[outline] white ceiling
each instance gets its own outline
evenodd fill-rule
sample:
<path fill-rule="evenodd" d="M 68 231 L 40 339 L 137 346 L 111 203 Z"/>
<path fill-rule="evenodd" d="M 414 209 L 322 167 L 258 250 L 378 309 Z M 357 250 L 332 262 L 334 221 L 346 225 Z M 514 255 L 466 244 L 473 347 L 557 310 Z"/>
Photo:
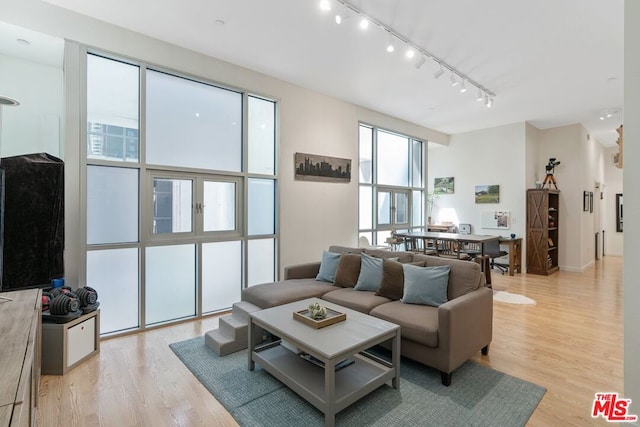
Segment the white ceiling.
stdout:
<path fill-rule="evenodd" d="M 399 48 L 391 55 L 384 50 L 389 36 L 375 25 L 364 31 L 358 29 L 354 17 L 338 27 L 332 18 L 338 4 L 332 0 L 333 11 L 322 13 L 317 0 L 111 0 L 45 0 L 50 3 L 160 39 L 449 134 L 526 121 L 541 129 L 581 122 L 602 145 L 614 145 L 617 137 L 615 129 L 623 121 L 621 112 L 606 120 L 598 119 L 604 109 L 623 109 L 623 0 L 539 0 L 535 1 L 477 0 L 348 0 L 353 6 L 447 63 L 496 94 L 495 104 L 490 109 L 475 100 L 477 92 L 473 89 L 463 94 L 450 86 L 447 74 L 437 80 L 432 77 L 438 66 L 429 59 L 419 70 L 403 57 Z"/>

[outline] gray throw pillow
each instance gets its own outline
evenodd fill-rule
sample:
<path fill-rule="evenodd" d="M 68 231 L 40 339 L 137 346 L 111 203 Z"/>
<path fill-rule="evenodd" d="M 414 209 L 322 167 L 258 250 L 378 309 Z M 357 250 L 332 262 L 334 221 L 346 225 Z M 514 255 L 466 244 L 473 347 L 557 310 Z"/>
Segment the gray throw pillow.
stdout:
<path fill-rule="evenodd" d="M 340 254 L 326 251 L 323 251 L 319 272 L 315 279 L 318 281 L 322 281 L 332 283 L 334 282 L 337 269 L 340 257 Z"/>
<path fill-rule="evenodd" d="M 409 304 L 417 304 L 433 306 L 437 307 L 447 302 L 447 289 L 450 270 L 450 266 L 424 267 L 419 267 L 403 264 L 404 284 L 404 292 L 401 302 Z"/>
<path fill-rule="evenodd" d="M 363 253 L 361 255 L 361 265 L 359 277 L 354 289 L 360 291 L 371 291 L 375 292 L 379 290 L 381 284 L 383 272 L 383 259 L 379 258 L 375 258 Z"/>

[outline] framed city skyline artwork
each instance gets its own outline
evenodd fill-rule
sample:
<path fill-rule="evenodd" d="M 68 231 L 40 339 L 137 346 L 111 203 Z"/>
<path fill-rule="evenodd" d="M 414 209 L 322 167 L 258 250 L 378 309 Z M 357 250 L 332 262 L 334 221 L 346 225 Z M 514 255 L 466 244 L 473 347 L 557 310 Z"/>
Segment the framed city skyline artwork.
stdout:
<path fill-rule="evenodd" d="M 300 180 L 330 182 L 350 182 L 351 178 L 351 159 L 338 158 L 329 156 L 319 155 L 304 153 L 295 153 L 295 179 Z"/>

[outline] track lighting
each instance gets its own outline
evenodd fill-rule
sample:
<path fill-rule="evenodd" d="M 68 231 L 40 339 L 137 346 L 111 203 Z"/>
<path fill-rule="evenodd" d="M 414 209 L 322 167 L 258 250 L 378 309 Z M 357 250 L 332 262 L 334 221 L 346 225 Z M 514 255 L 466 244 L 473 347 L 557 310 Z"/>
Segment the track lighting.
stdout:
<path fill-rule="evenodd" d="M 450 76 L 450 80 L 452 87 L 456 87 L 459 83 L 454 73 L 452 72 Z"/>
<path fill-rule="evenodd" d="M 395 51 L 395 46 L 394 39 L 393 35 L 389 32 L 389 41 L 387 45 L 386 50 L 387 52 L 391 53 Z"/>
<path fill-rule="evenodd" d="M 389 40 L 386 46 L 386 52 L 393 53 L 396 49 L 396 44 L 398 40 L 407 47 L 405 54 L 407 59 L 417 58 L 413 64 L 416 69 L 421 69 L 428 58 L 440 67 L 433 74 L 434 79 L 438 79 L 447 71 L 451 73 L 449 80 L 452 87 L 457 87 L 461 93 L 465 93 L 470 87 L 477 89 L 478 93 L 476 99 L 478 102 L 483 101 L 489 109 L 492 105 L 494 100 L 495 94 L 485 87 L 470 78 L 428 51 L 423 49 L 410 40 L 378 20 L 368 17 L 367 14 L 356 7 L 346 0 L 319 0 L 319 6 L 322 11 L 328 11 L 332 9 L 332 4 L 336 3 L 337 10 L 335 16 L 335 20 L 336 24 L 341 24 L 355 15 L 360 19 L 358 25 L 361 30 L 367 30 L 371 22 L 376 27 L 387 32 Z M 601 114 L 600 119 L 605 121 L 605 118 L 614 116 L 617 113 L 613 111 L 611 115 Z"/>
<path fill-rule="evenodd" d="M 434 79 L 438 79 L 439 78 L 444 74 L 444 70 L 442 64 L 440 64 L 440 68 L 433 74 Z"/>

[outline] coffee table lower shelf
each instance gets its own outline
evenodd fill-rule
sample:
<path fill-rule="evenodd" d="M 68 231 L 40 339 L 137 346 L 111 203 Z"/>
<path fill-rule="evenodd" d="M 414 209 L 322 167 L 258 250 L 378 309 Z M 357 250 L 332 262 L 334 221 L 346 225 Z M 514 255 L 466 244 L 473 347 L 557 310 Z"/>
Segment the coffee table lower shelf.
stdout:
<path fill-rule="evenodd" d="M 386 366 L 360 354 L 351 356 L 355 363 L 335 372 L 335 395 L 333 402 L 325 400 L 325 369 L 303 359 L 299 355 L 279 344 L 274 346 L 252 352 L 252 359 L 264 369 L 321 411 L 326 412 L 329 405 L 333 406 L 332 412 L 336 413 L 340 411 L 384 384 L 395 377 L 395 368 Z"/>

